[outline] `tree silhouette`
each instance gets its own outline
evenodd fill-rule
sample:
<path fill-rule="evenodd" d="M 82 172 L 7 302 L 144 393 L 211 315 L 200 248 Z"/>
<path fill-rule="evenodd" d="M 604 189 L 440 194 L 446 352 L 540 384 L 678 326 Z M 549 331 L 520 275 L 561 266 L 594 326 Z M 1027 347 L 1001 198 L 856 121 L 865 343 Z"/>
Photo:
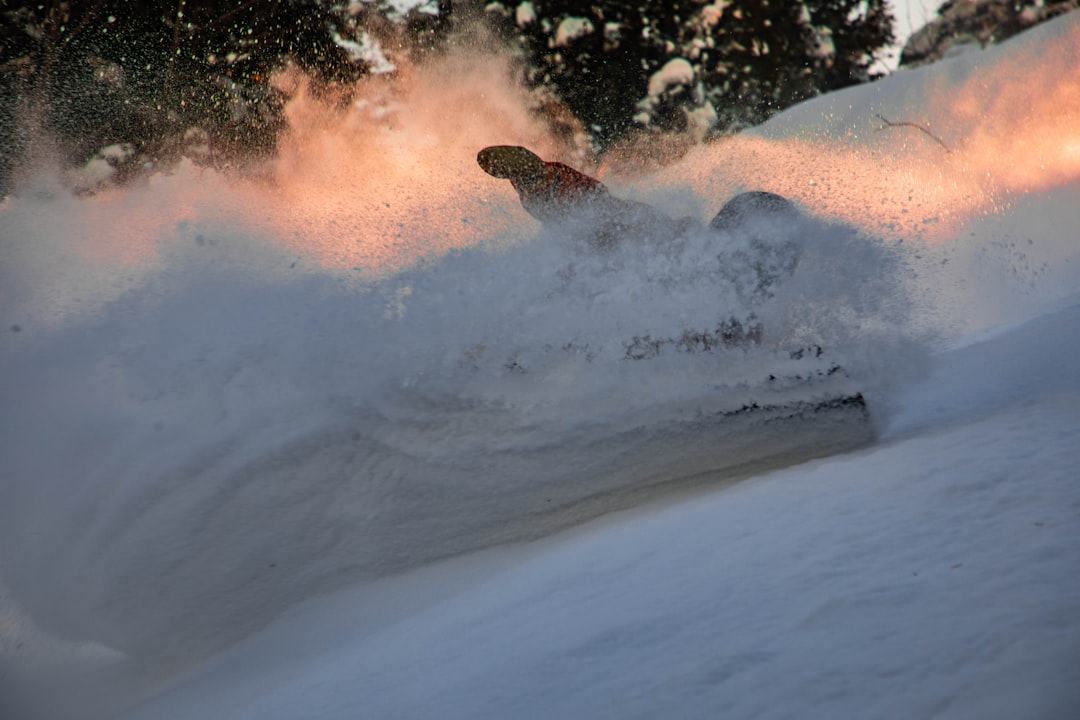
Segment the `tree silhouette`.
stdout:
<path fill-rule="evenodd" d="M 65 163 L 77 165 L 107 148 L 118 178 L 186 156 L 222 166 L 272 151 L 283 124 L 284 91 L 270 81 L 275 71 L 290 65 L 306 73 L 316 93 L 347 100 L 356 80 L 370 73 L 394 73 L 395 58 L 415 60 L 442 49 L 455 30 L 476 21 L 494 29 L 520 56 L 525 82 L 545 91 L 582 123 L 598 151 L 634 131 L 691 133 L 699 137 L 755 124 L 787 106 L 818 93 L 868 79 L 875 54 L 891 41 L 891 21 L 884 0 L 594 0 L 539 0 L 505 3 L 476 0 L 369 0 L 347 3 L 331 0 L 52 0 L 35 3 L 0 0 L 0 142 L 9 150 L 0 156 L 0 193 L 6 188 L 13 160 L 43 133 L 58 139 Z"/>
<path fill-rule="evenodd" d="M 501 31 L 520 46 L 528 59 L 528 81 L 551 89 L 586 124 L 600 148 L 636 127 L 664 131 L 696 130 L 702 133 L 736 129 L 759 123 L 777 111 L 818 93 L 869 80 L 877 54 L 892 42 L 892 19 L 884 0 L 809 0 L 795 3 L 772 0 L 607 0 L 586 4 L 564 0 L 534 0 L 501 12 Z"/>

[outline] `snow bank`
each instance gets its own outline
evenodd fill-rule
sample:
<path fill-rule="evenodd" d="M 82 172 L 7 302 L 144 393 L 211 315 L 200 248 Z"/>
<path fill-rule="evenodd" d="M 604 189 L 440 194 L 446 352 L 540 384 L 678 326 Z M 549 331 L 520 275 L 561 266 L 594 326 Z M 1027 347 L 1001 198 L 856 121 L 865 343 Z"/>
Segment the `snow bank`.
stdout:
<path fill-rule="evenodd" d="M 718 711 L 735 718 L 828 717 L 1066 718 L 1080 706 L 1080 619 L 1075 611 L 1080 601 L 1080 486 L 1075 482 L 1080 453 L 1080 371 L 1072 360 L 1080 350 L 1080 305 L 943 358 L 943 369 L 925 380 L 898 421 L 907 439 L 848 456 L 820 461 L 517 550 L 518 557 L 482 558 L 489 571 L 466 588 L 445 586 L 445 574 L 467 576 L 468 565 L 438 568 L 389 582 L 379 590 L 416 606 L 399 614 L 377 609 L 377 592 L 363 589 L 320 601 L 222 656 L 132 718 L 295 718 L 317 710 L 319 718 L 390 717 L 703 717 Z M 950 412 L 943 417 L 925 396 L 943 392 Z M 958 389 L 953 380 L 962 366 L 966 382 Z M 367 608 L 383 621 L 375 631 Z"/>

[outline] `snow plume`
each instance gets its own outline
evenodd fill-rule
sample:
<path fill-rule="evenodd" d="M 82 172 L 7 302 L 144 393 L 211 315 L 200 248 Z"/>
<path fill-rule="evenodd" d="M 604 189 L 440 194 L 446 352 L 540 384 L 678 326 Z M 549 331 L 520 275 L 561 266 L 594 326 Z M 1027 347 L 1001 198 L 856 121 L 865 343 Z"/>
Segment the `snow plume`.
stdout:
<path fill-rule="evenodd" d="M 404 516 L 380 508 L 393 496 L 433 499 L 472 477 L 465 463 L 446 477 L 439 462 L 406 437 L 430 417 L 447 427 L 475 414 L 451 397 L 464 381 L 435 383 L 436 396 L 421 394 L 419 415 L 393 400 L 380 404 L 379 394 L 451 372 L 486 345 L 500 374 L 513 351 L 496 322 L 529 310 L 498 294 L 492 274 L 529 288 L 534 269 L 495 258 L 537 233 L 506 183 L 490 178 L 476 165 L 476 151 L 492 143 L 523 144 L 581 167 L 583 155 L 532 114 L 539 100 L 515 82 L 506 57 L 471 49 L 371 78 L 337 96 L 315 96 L 301 76 L 285 74 L 276 80 L 294 91 L 278 156 L 245 176 L 203 169 L 188 161 L 139 183 L 76 197 L 44 169 L 0 204 L 0 453 L 6 458 L 0 494 L 0 714 L 5 716 L 8 661 L 21 665 L 36 652 L 49 667 L 61 657 L 112 660 L 132 650 L 156 668 L 168 658 L 190 658 L 269 619 L 318 587 L 380 573 L 411 558 L 468 549 L 445 534 L 445 547 L 421 548 L 426 533 L 383 534 L 363 518 L 387 528 Z M 475 446 L 487 438 L 488 427 L 427 435 L 432 446 Z M 452 533 L 457 515 L 424 500 L 419 512 Z M 440 259 L 457 251 L 469 269 L 440 284 Z M 245 600 L 213 607 L 238 582 Z M 94 652 L 77 651 L 59 640 L 96 643 Z M 294 461 L 313 452 L 324 458 L 311 467 Z M 382 404 L 406 421 L 379 419 Z M 235 572 L 259 557 L 247 580 Z M 322 555 L 329 563 L 302 569 Z"/>
<path fill-rule="evenodd" d="M 539 535 L 648 496 L 648 489 L 786 441 L 766 432 L 744 447 L 715 419 L 750 404 L 784 402 L 800 389 L 786 382 L 798 344 L 857 336 L 856 322 L 868 322 L 867 284 L 853 279 L 827 301 L 835 277 L 812 278 L 838 254 L 855 262 L 851 274 L 882 266 L 878 244 L 809 218 L 794 225 L 812 248 L 802 259 L 811 276 L 792 285 L 818 309 L 796 317 L 782 311 L 783 291 L 751 308 L 733 281 L 757 270 L 739 249 L 754 243 L 753 228 L 720 236 L 697 224 L 673 238 L 629 231 L 619 251 L 589 253 L 579 226 L 535 228 L 502 185 L 476 170 L 467 135 L 451 124 L 427 127 L 422 105 L 398 109 L 401 128 L 429 128 L 428 152 L 416 135 L 382 156 L 366 135 L 340 132 L 351 120 L 302 101 L 291 110 L 315 113 L 287 142 L 272 183 L 234 182 L 190 168 L 143 187 L 81 199 L 43 193 L 11 199 L 0 214 L 5 245 L 0 363 L 0 447 L 6 466 L 0 489 L 0 551 L 9 594 L 44 632 L 74 642 L 95 642 L 105 663 L 123 655 L 152 670 L 192 661 L 262 626 L 311 595 L 495 543 Z M 678 345 L 684 333 L 707 335 L 732 318 L 748 323 L 755 310 L 768 326 L 761 344 L 695 353 Z M 831 378 L 832 392 L 864 390 L 863 344 L 832 345 L 817 371 L 844 362 L 853 374 Z M 659 354 L 639 361 L 627 355 L 637 337 L 661 342 Z M 367 180 L 376 197 L 360 201 L 334 183 Z M 839 253 L 834 244 L 859 246 L 868 254 Z M 463 203 L 479 221 L 459 224 Z M 402 256 L 427 260 L 396 266 Z M 783 237 L 783 227 L 756 230 Z"/>
<path fill-rule="evenodd" d="M 843 220 L 888 238 L 939 240 L 953 235 L 960 224 L 980 215 L 992 214 L 1023 193 L 1057 187 L 1080 180 L 1080 58 L 1074 50 L 1080 45 L 1080 17 L 1066 16 L 1000 46 L 952 60 L 948 73 L 930 73 L 924 69 L 903 71 L 883 83 L 905 83 L 904 92 L 888 92 L 880 82 L 852 88 L 841 96 L 828 95 L 804 103 L 753 131 L 722 139 L 697 150 L 685 163 L 662 175 L 665 181 L 690 174 L 694 187 L 715 197 L 746 187 L 761 187 L 789 196 L 820 215 Z"/>
<path fill-rule="evenodd" d="M 69 196 L 44 162 L 5 205 L 7 268 L 22 268 L 9 284 L 4 311 L 23 325 L 50 323 L 91 311 L 169 264 L 168 257 L 189 246 L 216 253 L 223 235 L 252 240 L 258 263 L 301 273 L 331 270 L 351 279 L 369 279 L 477 242 L 512 243 L 507 229 L 522 222 L 515 195 L 476 166 L 476 151 L 492 143 L 523 144 L 547 156 L 582 166 L 584 155 L 571 136 L 553 137 L 550 125 L 533 114 L 539 99 L 516 84 L 506 56 L 465 49 L 420 66 L 404 64 L 393 74 L 374 76 L 335 95 L 324 92 L 316 98 L 303 75 L 285 71 L 275 81 L 293 96 L 286 109 L 288 124 L 273 160 L 242 175 L 211 170 L 186 160 L 170 171 L 151 174 L 144 183 L 123 187 L 101 187 L 95 195 L 78 199 Z M 20 307 L 14 288 L 33 289 L 33 307 Z M 38 222 L 38 212 L 63 206 L 48 224 Z M 79 189 L 101 175 L 81 174 Z M 102 168 L 114 156 L 102 153 Z"/>
<path fill-rule="evenodd" d="M 787 196 L 815 215 L 850 224 L 868 234 L 902 246 L 916 276 L 920 302 L 936 305 L 922 316 L 955 332 L 1023 316 L 1027 308 L 1075 283 L 1077 270 L 1071 262 L 1057 260 L 1069 255 L 1080 217 L 1074 212 L 1043 220 L 1057 228 L 1034 244 L 1024 226 L 1027 193 L 1075 194 L 1080 188 L 1080 55 L 1080 16 L 1073 14 L 1043 25 L 998 46 L 952 59 L 946 67 L 905 70 L 878 82 L 807 101 L 754 130 L 693 148 L 680 160 L 637 181 L 637 188 L 688 185 L 703 197 L 724 197 L 746 189 L 761 188 Z M 607 158 L 606 173 L 647 170 L 648 146 L 631 146 L 630 150 Z M 1002 284 L 1013 289 L 1008 302 L 991 287 Z M 1007 311 L 999 302 L 1013 303 L 1015 311 Z"/>
<path fill-rule="evenodd" d="M 532 114 L 538 99 L 514 84 L 507 58 L 463 51 L 424 66 L 403 67 L 395 77 L 370 79 L 352 94 L 353 102 L 342 108 L 310 95 L 301 76 L 284 76 L 279 81 L 292 86 L 294 97 L 287 109 L 289 130 L 282 139 L 273 171 L 274 202 L 258 210 L 296 247 L 319 256 L 323 264 L 348 270 L 356 267 L 390 269 L 472 243 L 506 229 L 513 220 L 513 196 L 476 166 L 476 152 L 488 144 L 520 144 L 535 148 L 540 154 L 580 164 L 583 154 L 574 145 L 553 138 L 550 127 Z M 503 203 L 504 212 L 493 211 L 492 197 Z"/>

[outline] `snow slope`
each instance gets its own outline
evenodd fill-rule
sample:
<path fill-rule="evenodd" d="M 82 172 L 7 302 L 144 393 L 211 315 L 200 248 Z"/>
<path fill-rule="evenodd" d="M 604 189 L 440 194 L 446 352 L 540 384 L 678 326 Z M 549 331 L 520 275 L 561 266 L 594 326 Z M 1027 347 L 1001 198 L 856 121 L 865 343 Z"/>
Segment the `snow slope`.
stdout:
<path fill-rule="evenodd" d="M 829 717 L 1069 718 L 1080 708 L 1080 489 L 1076 469 L 1080 460 L 1080 304 L 993 339 L 943 356 L 940 369 L 911 391 L 884 443 L 872 449 L 800 466 L 519 549 L 517 558 L 489 558 L 490 571 L 462 590 L 444 577 L 469 570 L 452 566 L 389 582 L 382 592 L 420 607 L 393 613 L 376 629 L 370 628 L 370 594 L 361 589 L 312 605 L 212 662 L 173 692 L 132 717 L 155 718 L 556 717 Z M 1005 392 L 992 400 L 984 396 L 994 387 Z"/>
<path fill-rule="evenodd" d="M 1043 140 L 1054 150 L 1035 182 L 988 151 L 1005 131 L 967 97 L 971 84 L 1004 92 L 993 76 L 1018 58 L 1037 70 L 1040 58 L 1066 80 L 1076 74 L 1079 20 L 1067 16 L 994 49 L 812 101 L 778 116 L 748 150 L 765 156 L 780 189 L 820 215 L 790 229 L 807 250 L 796 276 L 756 311 L 768 328 L 764 348 L 626 362 L 619 350 L 629 337 L 670 334 L 746 311 L 737 236 L 719 258 L 732 287 L 715 283 L 715 239 L 692 232 L 677 252 L 654 253 L 646 242 L 611 258 L 588 257 L 560 231 L 504 230 L 500 251 L 464 248 L 379 279 L 320 264 L 266 227 L 236 221 L 193 187 L 237 203 L 246 199 L 219 179 L 188 170 L 105 200 L 75 200 L 45 185 L 0 207 L 0 393 L 5 410 L 0 417 L 0 710 L 27 716 L 167 718 L 544 717 L 1074 717 L 1080 706 L 1080 483 L 1080 248 L 1075 126 Z M 859 450 L 762 474 L 731 487 L 729 474 L 710 476 L 709 447 L 728 430 L 699 420 L 762 399 L 762 377 L 788 368 L 788 348 L 824 344 L 869 398 L 879 440 Z M 709 215 L 729 190 L 724 145 L 691 154 L 674 172 L 693 187 L 656 177 L 627 188 L 675 214 Z M 910 163 L 911 177 L 888 177 L 910 204 L 871 203 L 865 171 L 818 207 L 819 187 L 845 179 L 823 159 L 847 152 L 893 174 L 887 155 Z M 917 133 L 852 133 L 876 114 L 943 124 L 955 148 L 948 159 Z M 665 497 L 535 542 L 514 544 L 642 501 L 638 490 L 692 476 Z M 116 241 L 132 226 L 149 227 L 153 253 Z M 578 513 L 582 485 L 622 500 Z M 805 166 L 771 161 L 794 146 L 819 184 L 806 183 Z M 1067 121 L 1080 111 L 1067 89 L 1054 108 Z M 943 87 L 966 100 L 960 111 L 940 109 Z M 550 523 L 538 509 L 554 497 L 566 511 Z M 908 189 L 929 177 L 942 186 L 930 198 Z M 203 210 L 172 216 L 174 197 Z M 827 138 L 824 151 L 786 141 Z M 972 174 L 998 184 L 964 185 Z"/>

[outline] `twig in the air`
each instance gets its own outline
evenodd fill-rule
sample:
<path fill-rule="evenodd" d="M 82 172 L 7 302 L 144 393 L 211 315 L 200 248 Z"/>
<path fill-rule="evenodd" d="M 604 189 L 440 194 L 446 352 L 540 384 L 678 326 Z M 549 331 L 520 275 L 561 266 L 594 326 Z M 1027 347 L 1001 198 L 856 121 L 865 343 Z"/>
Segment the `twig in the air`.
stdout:
<path fill-rule="evenodd" d="M 875 115 L 884 123 L 884 127 L 912 127 L 917 129 L 925 134 L 945 149 L 948 154 L 951 150 L 948 145 L 926 128 L 916 123 L 904 121 L 896 122 L 890 120 L 880 114 Z"/>

